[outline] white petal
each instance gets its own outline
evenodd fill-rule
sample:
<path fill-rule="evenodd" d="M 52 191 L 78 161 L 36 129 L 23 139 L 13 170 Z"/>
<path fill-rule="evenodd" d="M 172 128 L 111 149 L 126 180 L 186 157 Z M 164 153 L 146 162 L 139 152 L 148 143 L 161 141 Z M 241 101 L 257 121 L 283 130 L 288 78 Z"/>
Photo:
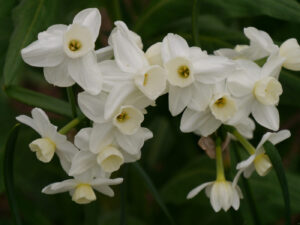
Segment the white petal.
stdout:
<path fill-rule="evenodd" d="M 90 169 L 91 167 L 96 166 L 96 155 L 88 151 L 79 151 L 75 156 L 72 161 L 72 164 L 69 173 L 70 176 L 81 174 Z"/>
<path fill-rule="evenodd" d="M 86 91 L 93 95 L 96 95 L 100 93 L 102 89 L 103 78 L 102 77 L 101 72 L 97 63 L 96 62 L 96 56 L 91 52 L 89 53 L 83 57 L 76 59 L 69 60 L 68 66 L 68 70 L 72 78 Z"/>
<path fill-rule="evenodd" d="M 52 67 L 57 65 L 61 63 L 65 56 L 63 50 L 63 34 L 67 28 L 67 26 L 61 25 L 55 25 L 48 28 L 48 30 L 38 34 L 39 39 L 31 44 L 25 48 L 21 50 L 21 54 L 24 61 L 28 64 L 32 66 L 41 67 Z"/>
<path fill-rule="evenodd" d="M 198 125 L 200 127 L 195 131 L 194 131 L 195 133 L 206 137 L 211 134 L 215 131 L 221 126 L 222 122 L 216 119 L 215 118 L 211 113 L 209 110 L 205 110 L 207 111 L 202 112 L 201 118 Z"/>
<path fill-rule="evenodd" d="M 149 129 L 145 128 L 139 128 L 139 129 L 135 134 L 131 135 L 125 135 L 120 133 L 117 135 L 116 136 L 116 140 L 120 147 L 124 149 L 127 153 L 132 154 L 137 154 L 140 150 L 144 144 L 145 141 L 153 137 L 153 135 L 151 131 Z"/>
<path fill-rule="evenodd" d="M 195 79 L 203 83 L 208 84 L 213 84 L 215 83 L 223 80 L 235 69 L 233 61 L 232 61 L 227 58 L 220 56 L 206 56 L 199 58 L 193 62 L 194 71 L 195 75 Z"/>
<path fill-rule="evenodd" d="M 107 122 L 107 123 L 98 124 L 94 123 L 92 131 L 90 136 L 90 140 L 89 147 L 90 151 L 96 154 L 104 147 L 111 144 L 112 143 L 113 135 L 112 136 L 113 127 L 111 122 Z"/>
<path fill-rule="evenodd" d="M 190 87 L 181 88 L 179 87 L 171 86 L 169 89 L 169 109 L 172 115 L 175 116 L 181 113 L 188 104 L 190 101 L 192 97 L 192 92 L 190 88 Z"/>
<path fill-rule="evenodd" d="M 102 87 L 106 90 L 104 91 L 110 92 L 112 88 L 116 85 L 120 85 L 121 82 L 131 82 L 133 78 L 134 75 L 130 73 L 125 72 L 120 69 L 115 60 L 106 60 L 99 63 L 99 65 L 103 78 L 104 86 Z"/>
<path fill-rule="evenodd" d="M 269 140 L 273 145 L 277 145 L 275 144 L 279 143 L 288 138 L 292 135 L 291 134 L 289 130 L 282 130 L 276 133 L 274 133 L 270 136 Z"/>
<path fill-rule="evenodd" d="M 252 114 L 255 120 L 261 125 L 267 128 L 275 131 L 279 129 L 279 113 L 276 107 L 274 106 L 268 106 L 255 102 L 252 108 Z"/>
<path fill-rule="evenodd" d="M 56 133 L 56 135 L 53 139 L 53 140 L 56 144 L 56 153 L 60 153 L 61 156 L 67 160 L 71 162 L 73 158 L 78 151 L 78 150 L 72 143 L 68 141 L 65 135 L 61 135 L 60 133 Z"/>
<path fill-rule="evenodd" d="M 102 92 L 98 95 L 90 95 L 90 94 L 86 92 L 82 92 L 78 94 L 78 104 L 81 110 L 84 114 L 86 116 L 91 120 L 98 123 L 102 123 L 105 122 L 104 116 L 104 112 L 106 100 L 108 95 Z"/>
<path fill-rule="evenodd" d="M 204 84 L 197 82 L 195 82 L 193 86 L 191 86 L 189 87 L 193 89 L 192 92 L 192 98 L 188 106 L 190 108 L 197 111 L 203 111 L 207 108 L 212 97 L 212 92 L 213 90 L 212 85 Z"/>
<path fill-rule="evenodd" d="M 163 61 L 165 63 L 172 59 L 173 58 L 177 57 L 181 57 L 188 58 L 189 56 L 189 47 L 185 39 L 180 36 L 175 34 L 169 33 L 163 40 L 161 48 L 161 52 Z"/>
<path fill-rule="evenodd" d="M 256 154 L 252 154 L 254 155 L 249 156 L 246 160 L 242 161 L 237 164 L 236 169 L 239 170 L 244 169 L 250 166 L 253 162 L 256 156 Z"/>
<path fill-rule="evenodd" d="M 192 110 L 188 108 L 187 108 L 182 115 L 180 125 L 180 130 L 183 132 L 191 132 L 199 128 L 199 124 L 202 118 L 203 114 L 203 112 L 199 112 Z"/>
<path fill-rule="evenodd" d="M 255 129 L 255 124 L 253 120 L 249 118 L 245 118 L 241 120 L 236 124 L 234 126 L 245 138 L 249 139 L 253 138 L 253 133 Z"/>
<path fill-rule="evenodd" d="M 21 116 L 17 116 L 16 119 L 18 121 L 30 127 L 35 130 L 35 131 L 41 135 L 41 134 L 35 123 L 35 121 L 31 118 L 27 116 L 23 115 L 19 115 Z"/>
<path fill-rule="evenodd" d="M 285 59 L 283 66 L 288 69 L 290 70 L 299 71 L 300 69 L 300 47 L 296 39 L 295 38 L 291 38 L 291 39 L 286 40 L 280 47 L 279 53 L 281 57 L 284 57 Z"/>
<path fill-rule="evenodd" d="M 236 97 L 252 96 L 252 92 L 254 87 L 255 81 L 255 80 L 246 73 L 242 70 L 237 70 L 233 72 L 233 74 L 228 77 L 227 82 L 227 86 L 230 93 Z"/>
<path fill-rule="evenodd" d="M 101 48 L 95 51 L 96 56 L 97 58 L 97 62 L 102 62 L 102 61 L 111 59 L 113 56 L 113 50 L 112 46 L 108 46 Z"/>
<path fill-rule="evenodd" d="M 204 183 L 198 186 L 190 191 L 187 196 L 187 199 L 190 199 L 194 197 L 202 190 L 206 187 L 214 183 L 215 182 L 208 182 Z"/>
<path fill-rule="evenodd" d="M 96 179 L 96 180 L 92 182 L 93 188 L 99 192 L 108 196 L 112 197 L 114 196 L 114 192 L 113 191 L 108 185 L 115 185 L 119 184 L 123 182 L 123 178 L 109 179 L 104 180 L 103 178 L 99 178 L 101 179 Z"/>
<path fill-rule="evenodd" d="M 42 137 L 47 137 L 51 139 L 56 135 L 56 131 L 57 127 L 51 124 L 51 123 L 47 115 L 43 110 L 38 108 L 34 108 L 31 113 L 32 115 L 33 120 L 35 121 L 36 127 L 39 131 Z"/>
<path fill-rule="evenodd" d="M 143 92 L 149 99 L 154 100 L 157 98 L 161 95 L 162 95 L 166 88 L 166 72 L 162 67 L 158 66 L 151 66 L 142 74 L 135 77 L 135 83 L 142 93 Z"/>
<path fill-rule="evenodd" d="M 90 137 L 92 130 L 92 128 L 83 128 L 78 132 L 74 138 L 74 143 L 80 150 L 85 151 L 89 151 L 89 143 Z"/>
<path fill-rule="evenodd" d="M 67 87 L 72 86 L 75 82 L 70 76 L 69 72 L 68 71 L 68 62 L 65 58 L 65 60 L 61 62 L 61 63 L 54 67 L 44 67 L 44 75 L 47 82 L 56 86 L 61 87 Z"/>
<path fill-rule="evenodd" d="M 220 49 L 219 49 L 215 51 L 214 52 L 215 55 L 220 56 L 226 57 L 231 59 L 235 59 L 239 57 L 240 56 L 239 52 L 235 51 L 234 49 L 222 48 Z"/>
<path fill-rule="evenodd" d="M 244 169 L 243 174 L 245 178 L 249 178 L 255 170 L 254 163 L 249 166 L 250 167 L 245 168 L 245 171 Z"/>
<path fill-rule="evenodd" d="M 44 188 L 43 188 L 42 192 L 46 194 L 53 194 L 66 192 L 71 190 L 75 188 L 77 184 L 77 182 L 73 179 L 69 179 L 61 182 L 57 182 L 49 185 Z"/>
<path fill-rule="evenodd" d="M 151 65 L 156 65 L 163 66 L 163 64 L 161 54 L 161 47 L 162 43 L 160 42 L 158 42 L 149 47 L 145 53 L 146 57 Z"/>
<path fill-rule="evenodd" d="M 262 68 L 261 73 L 261 77 L 264 77 L 271 76 L 277 79 L 278 79 L 281 69 L 282 65 L 284 61 L 284 58 L 280 57 L 278 54 L 274 54 L 270 56 L 267 61 Z"/>
<path fill-rule="evenodd" d="M 134 89 L 136 89 L 134 84 L 130 82 L 125 82 L 123 83 L 115 86 L 110 92 L 106 101 L 105 108 L 104 118 L 107 119 L 113 116 L 126 98 L 136 90 Z"/>
<path fill-rule="evenodd" d="M 79 24 L 88 28 L 92 34 L 94 42 L 97 38 L 98 37 L 101 24 L 101 16 L 99 10 L 96 8 L 89 8 L 81 11 L 74 17 L 73 23 Z"/>
<path fill-rule="evenodd" d="M 132 73 L 136 73 L 143 68 L 149 65 L 146 58 L 144 53 L 139 47 L 136 42 L 132 38 L 126 24 L 120 21 L 115 22 L 116 27 L 117 26 L 112 32 L 110 36 L 109 42 L 112 46 L 114 50 L 114 53 L 115 59 L 117 63 L 123 71 Z"/>
<path fill-rule="evenodd" d="M 244 53 L 247 59 L 248 58 L 252 60 L 256 60 L 270 55 L 274 52 L 278 50 L 278 46 L 276 46 L 271 38 L 266 32 L 262 31 L 259 30 L 253 27 L 247 27 L 249 28 L 244 28 L 244 32 L 246 36 L 250 41 L 250 46 Z"/>

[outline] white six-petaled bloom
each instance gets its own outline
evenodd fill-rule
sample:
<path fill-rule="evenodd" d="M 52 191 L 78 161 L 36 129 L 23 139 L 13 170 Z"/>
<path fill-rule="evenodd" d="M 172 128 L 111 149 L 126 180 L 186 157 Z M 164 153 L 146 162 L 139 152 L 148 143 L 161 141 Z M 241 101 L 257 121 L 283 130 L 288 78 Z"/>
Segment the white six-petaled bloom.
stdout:
<path fill-rule="evenodd" d="M 132 35 L 132 31 L 127 28 L 126 24 L 121 21 L 115 22 L 116 28 L 114 28 L 109 38 L 109 43 L 113 48 L 115 60 L 110 62 L 103 63 L 106 68 L 107 73 L 103 73 L 105 77 L 104 79 L 112 79 L 116 80 L 123 81 L 124 85 L 128 84 L 130 86 L 132 82 L 138 90 L 139 89 L 145 96 L 154 101 L 158 97 L 163 94 L 166 88 L 166 74 L 164 69 L 159 65 L 152 64 L 148 59 L 146 54 L 142 51 L 139 45 L 136 41 L 135 35 Z M 115 73 L 111 73 L 110 70 L 116 71 Z M 119 89 L 118 88 L 119 83 L 115 88 Z M 114 82 L 114 86 L 118 83 Z M 119 69 L 119 72 L 116 70 Z"/>
<path fill-rule="evenodd" d="M 196 110 L 205 110 L 209 102 L 212 95 L 212 90 L 211 85 L 217 82 L 224 80 L 234 68 L 234 64 L 226 57 L 209 55 L 204 51 L 197 47 L 189 47 L 185 39 L 177 35 L 169 33 L 163 40 L 161 47 L 161 56 L 164 67 L 167 72 L 167 77 L 169 84 L 169 110 L 173 116 L 177 115 L 183 111 L 187 105 Z"/>
<path fill-rule="evenodd" d="M 35 130 L 42 137 L 33 141 L 29 145 L 31 151 L 35 152 L 38 159 L 45 163 L 50 162 L 56 152 L 60 160 L 62 166 L 65 170 L 69 170 L 73 158 L 78 151 L 76 147 L 72 143 L 67 140 L 66 136 L 63 135 L 57 132 L 57 127 L 50 123 L 49 119 L 45 112 L 38 108 L 34 108 L 31 113 L 33 118 L 23 115 L 16 117 L 18 121 L 29 126 Z"/>
<path fill-rule="evenodd" d="M 205 192 L 208 198 L 210 198 L 210 202 L 215 212 L 219 212 L 222 208 L 225 212 L 226 211 L 231 207 L 232 207 L 236 210 L 239 208 L 240 204 L 240 199 L 243 198 L 242 192 L 238 186 L 233 184 L 232 182 L 224 180 L 215 180 L 217 181 L 203 183 L 192 190 L 188 193 L 187 198 L 188 199 L 190 199 L 196 196 L 199 192 L 205 188 Z"/>
<path fill-rule="evenodd" d="M 38 34 L 38 40 L 32 43 L 21 51 L 22 59 L 31 66 L 44 67 L 44 71 L 45 79 L 50 83 L 60 87 L 67 87 L 72 85 L 76 82 L 85 90 L 93 94 L 99 94 L 102 88 L 102 78 L 101 73 L 97 64 L 96 56 L 94 52 L 95 42 L 99 33 L 101 22 L 101 16 L 99 10 L 95 8 L 89 8 L 80 12 L 75 16 L 72 24 L 68 26 L 60 24 L 51 26 L 45 31 Z"/>
<path fill-rule="evenodd" d="M 279 113 L 276 107 L 279 102 L 279 98 L 283 91 L 280 83 L 278 79 L 283 59 L 276 54 L 270 56 L 262 68 L 253 62 L 248 60 L 237 60 L 238 69 L 227 79 L 227 85 L 228 89 L 233 96 L 244 99 L 245 103 L 243 109 L 246 114 L 252 113 L 255 120 L 264 127 L 277 131 L 279 128 Z"/>
<path fill-rule="evenodd" d="M 94 177 L 93 173 L 87 172 L 76 176 L 72 179 L 68 179 L 61 182 L 57 182 L 49 185 L 43 188 L 42 192 L 46 194 L 54 194 L 66 192 L 69 192 L 72 197 L 73 201 L 79 204 L 87 204 L 91 202 L 96 200 L 96 196 L 94 190 L 95 190 L 105 195 L 112 197 L 114 196 L 114 191 L 108 186 L 112 185 L 116 185 L 122 183 L 123 179 L 121 178 L 110 179 L 104 173 L 100 174 L 96 177 Z"/>
<path fill-rule="evenodd" d="M 254 152 L 252 152 L 248 159 L 245 160 L 239 163 L 238 163 L 236 168 L 239 170 L 239 174 L 243 173 L 246 178 L 250 177 L 254 170 L 261 176 L 265 176 L 270 170 L 272 167 L 272 165 L 269 158 L 265 153 L 263 146 L 266 141 L 270 141 L 272 144 L 276 145 L 276 144 L 281 142 L 290 137 L 290 131 L 286 130 L 282 130 L 276 133 L 267 132 L 264 136 L 263 136 L 256 149 Z M 237 175 L 235 179 L 239 179 Z"/>

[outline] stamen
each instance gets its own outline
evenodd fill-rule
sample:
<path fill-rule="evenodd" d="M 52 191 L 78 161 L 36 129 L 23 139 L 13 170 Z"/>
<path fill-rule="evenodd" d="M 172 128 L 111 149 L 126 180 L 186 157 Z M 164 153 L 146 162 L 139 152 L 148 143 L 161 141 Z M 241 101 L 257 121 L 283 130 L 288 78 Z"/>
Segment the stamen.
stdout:
<path fill-rule="evenodd" d="M 217 99 L 215 103 L 216 106 L 220 107 L 224 107 L 226 103 L 226 99 L 222 97 L 218 99 Z"/>
<path fill-rule="evenodd" d="M 124 122 L 127 118 L 128 120 L 128 114 L 127 113 L 123 111 L 124 112 L 122 112 L 118 115 L 116 119 L 117 119 L 118 122 Z"/>
<path fill-rule="evenodd" d="M 179 76 L 181 76 L 183 78 L 188 78 L 190 74 L 190 70 L 188 66 L 183 65 L 179 67 L 177 73 L 178 71 Z"/>
<path fill-rule="evenodd" d="M 80 49 L 82 46 L 81 42 L 78 40 L 71 40 L 69 43 L 69 49 L 72 51 L 76 51 L 80 50 Z"/>
<path fill-rule="evenodd" d="M 146 85 L 148 81 L 148 78 L 149 74 L 147 72 L 144 76 L 144 79 L 143 86 L 147 86 Z"/>

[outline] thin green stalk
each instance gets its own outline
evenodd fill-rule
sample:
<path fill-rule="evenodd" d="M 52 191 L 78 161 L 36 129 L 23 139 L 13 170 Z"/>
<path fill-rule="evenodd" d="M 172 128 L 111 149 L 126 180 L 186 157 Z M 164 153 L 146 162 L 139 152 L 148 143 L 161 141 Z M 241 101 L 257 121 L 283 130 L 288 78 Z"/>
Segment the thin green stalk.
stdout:
<path fill-rule="evenodd" d="M 198 0 L 194 0 L 193 4 L 192 15 L 192 29 L 194 45 L 197 46 L 199 46 L 199 41 L 198 24 L 198 10 L 197 6 L 198 4 Z"/>
<path fill-rule="evenodd" d="M 73 90 L 72 86 L 70 87 L 65 88 L 67 89 L 67 91 L 68 99 L 71 106 L 72 113 L 72 117 L 75 118 L 77 117 L 76 104 L 76 103 Z"/>
<path fill-rule="evenodd" d="M 248 152 L 250 155 L 254 154 L 256 150 L 250 142 L 249 143 L 247 139 L 246 139 L 233 127 L 226 126 L 226 129 L 235 136 L 238 140 Z"/>
<path fill-rule="evenodd" d="M 77 126 L 85 117 L 84 116 L 80 116 L 72 120 L 67 124 L 59 130 L 59 133 L 64 134 L 68 133 L 71 129 Z"/>
<path fill-rule="evenodd" d="M 242 181 L 242 185 L 243 185 L 246 196 L 247 201 L 250 209 L 251 214 L 255 224 L 258 225 L 260 225 L 261 224 L 258 212 L 254 199 L 252 191 L 249 183 L 247 179 L 245 179 L 242 175 L 240 178 Z M 241 158 L 237 148 L 236 143 L 232 143 L 233 145 L 234 155 L 239 163 L 241 160 Z"/>
<path fill-rule="evenodd" d="M 122 14 L 120 4 L 120 0 L 113 0 L 113 3 L 115 15 L 115 20 L 121 20 L 122 18 Z"/>
<path fill-rule="evenodd" d="M 225 179 L 224 169 L 223 162 L 222 154 L 221 139 L 218 137 L 216 140 L 216 165 L 217 175 L 216 180 L 219 181 L 224 181 Z"/>
<path fill-rule="evenodd" d="M 15 191 L 14 186 L 13 166 L 14 158 L 14 153 L 17 139 L 20 126 L 20 124 L 16 124 L 11 130 L 8 136 L 8 138 L 5 145 L 4 160 L 3 164 L 4 168 L 3 167 L 4 177 L 4 183 L 6 191 L 9 204 L 14 222 L 17 225 L 22 225 L 21 217 L 19 211 L 17 203 Z"/>

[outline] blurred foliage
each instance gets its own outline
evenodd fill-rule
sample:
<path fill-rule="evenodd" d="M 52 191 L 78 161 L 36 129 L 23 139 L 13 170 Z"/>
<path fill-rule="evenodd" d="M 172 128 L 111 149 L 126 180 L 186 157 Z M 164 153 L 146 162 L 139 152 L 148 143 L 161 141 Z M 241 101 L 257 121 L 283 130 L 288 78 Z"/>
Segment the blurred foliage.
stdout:
<path fill-rule="evenodd" d="M 189 0 L 15 0 L 0 0 L 0 64 L 1 68 L 0 119 L 1 128 L 0 139 L 0 170 L 1 174 L 0 187 L 0 225 L 11 225 L 12 221 L 7 199 L 4 192 L 2 172 L 3 150 L 8 131 L 15 124 L 15 115 L 27 113 L 32 109 L 21 102 L 48 110 L 51 120 L 60 127 L 67 123 L 71 114 L 71 109 L 67 101 L 66 91 L 49 85 L 43 80 L 42 69 L 29 67 L 23 63 L 19 54 L 21 49 L 36 38 L 37 34 L 53 24 L 62 23 L 70 23 L 74 15 L 83 8 L 96 7 L 100 9 L 102 16 L 101 34 L 97 42 L 97 47 L 105 46 L 114 20 L 121 19 L 142 36 L 145 49 L 155 42 L 160 41 L 168 32 L 179 33 L 193 46 L 192 24 L 197 28 L 200 47 L 210 52 L 222 47 L 232 47 L 236 44 L 248 43 L 243 34 L 243 27 L 254 26 L 269 33 L 276 43 L 280 43 L 289 38 L 293 37 L 300 40 L 300 1 L 287 0 L 198 0 L 196 20 L 192 23 L 193 1 Z M 56 158 L 52 163 L 46 165 L 36 160 L 35 155 L 29 151 L 28 144 L 37 136 L 32 129 L 22 126 L 15 153 L 15 173 L 16 195 L 24 224 L 50 225 L 55 224 L 74 225 L 78 224 L 91 225 L 95 224 L 108 225 L 120 224 L 121 208 L 126 224 L 141 225 L 147 224 L 164 225 L 169 222 L 141 176 L 133 165 L 128 165 L 126 174 L 127 182 L 120 187 L 114 187 L 116 194 L 114 198 L 98 195 L 97 202 L 84 206 L 74 204 L 67 193 L 50 196 L 41 193 L 41 189 L 46 185 L 66 178 Z M 204 193 L 189 201 L 185 197 L 189 190 L 201 183 L 214 179 L 215 175 L 214 161 L 208 158 L 197 145 L 198 137 L 192 134 L 184 134 L 179 131 L 180 116 L 172 118 L 168 111 L 167 97 L 163 96 L 157 100 L 157 107 L 150 108 L 144 124 L 153 131 L 155 137 L 146 143 L 143 149 L 143 156 L 140 163 L 151 178 L 177 224 L 225 224 L 250 225 L 255 224 L 252 217 L 246 197 L 241 203 L 241 209 L 237 211 L 214 213 Z M 294 225 L 300 221 L 300 158 L 299 154 L 300 120 L 300 83 L 299 72 L 283 71 L 280 77 L 284 90 L 279 107 L 281 120 L 281 128 L 291 129 L 292 137 L 277 146 L 285 167 L 291 199 L 292 219 Z M 279 184 L 273 171 L 265 177 L 252 176 L 249 182 L 262 224 L 283 224 L 284 212 L 284 204 Z M 232 156 L 226 159 L 228 176 L 234 176 L 236 159 Z M 257 144 L 265 129 L 257 127 L 253 143 Z M 242 158 L 246 157 L 241 149 Z M 117 175 L 123 175 L 121 170 Z"/>

